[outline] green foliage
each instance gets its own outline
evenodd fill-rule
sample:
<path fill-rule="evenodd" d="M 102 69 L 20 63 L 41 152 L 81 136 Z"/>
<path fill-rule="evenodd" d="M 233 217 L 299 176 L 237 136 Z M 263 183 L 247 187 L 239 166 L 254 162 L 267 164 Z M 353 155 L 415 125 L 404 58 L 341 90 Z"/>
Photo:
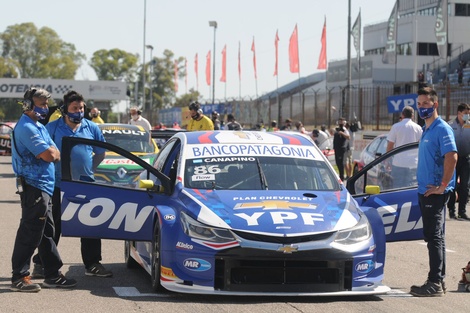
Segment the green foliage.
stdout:
<path fill-rule="evenodd" d="M 199 92 L 194 90 L 195 89 L 190 89 L 188 94 L 183 94 L 183 95 L 175 100 L 174 107 L 184 107 L 188 106 L 191 102 L 199 100 L 201 96 Z"/>
<path fill-rule="evenodd" d="M 138 66 L 138 56 L 119 49 L 106 50 L 101 50 L 95 51 L 89 63 L 96 73 L 99 80 L 117 80 L 129 82 L 135 79 Z"/>
<path fill-rule="evenodd" d="M 3 48 L 2 57 L 6 59 L 10 59 L 15 61 L 8 64 L 14 65 L 22 78 L 40 78 L 63 79 L 74 79 L 75 74 L 81 63 L 86 58 L 84 54 L 77 52 L 74 45 L 62 41 L 54 30 L 47 27 L 43 27 L 39 29 L 32 23 L 25 23 L 9 26 L 4 32 L 0 34 L 0 39 L 3 40 Z"/>

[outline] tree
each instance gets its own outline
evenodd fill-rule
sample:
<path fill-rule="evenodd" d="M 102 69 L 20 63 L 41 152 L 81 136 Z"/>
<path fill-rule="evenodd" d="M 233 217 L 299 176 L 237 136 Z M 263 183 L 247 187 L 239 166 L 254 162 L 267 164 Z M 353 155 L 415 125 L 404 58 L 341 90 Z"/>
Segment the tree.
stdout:
<path fill-rule="evenodd" d="M 184 107 L 188 106 L 191 102 L 196 101 L 198 101 L 201 96 L 202 95 L 198 92 L 200 91 L 195 91 L 194 89 L 190 89 L 189 92 L 190 93 L 184 94 L 180 97 L 176 99 L 174 103 L 174 107 Z"/>
<path fill-rule="evenodd" d="M 174 79 L 174 65 L 175 61 L 174 54 L 172 51 L 166 49 L 163 53 L 163 57 L 161 58 L 156 57 L 147 64 L 145 69 L 146 79 L 146 85 L 151 87 L 153 102 L 152 110 L 163 108 L 165 104 L 170 104 L 174 102 L 176 98 Z M 184 69 L 178 69 L 178 75 L 180 78 L 185 76 Z M 176 61 L 181 65 L 184 61 L 184 57 L 179 57 Z M 148 108 L 149 94 L 146 88 L 146 103 Z M 142 86 L 142 76 L 139 74 L 139 86 Z"/>
<path fill-rule="evenodd" d="M 104 49 L 94 52 L 90 62 L 89 63 L 96 73 L 99 80 L 119 80 L 129 82 L 133 81 L 135 79 L 138 66 L 138 56 L 119 49 L 103 50 Z"/>
<path fill-rule="evenodd" d="M 0 34 L 0 39 L 3 40 L 3 48 L 2 57 L 6 59 L 10 59 L 15 61 L 10 63 L 16 65 L 16 70 L 22 78 L 40 78 L 63 79 L 73 79 L 77 70 L 80 66 L 82 61 L 86 59 L 85 55 L 76 51 L 75 45 L 62 41 L 55 31 L 47 27 L 42 27 L 39 31 L 33 23 L 24 23 L 10 26 L 7 27 L 6 31 Z"/>
<path fill-rule="evenodd" d="M 16 78 L 18 77 L 18 73 L 16 69 L 20 66 L 19 65 L 16 61 L 9 58 L 6 58 L 0 57 L 0 77 L 9 78 Z"/>

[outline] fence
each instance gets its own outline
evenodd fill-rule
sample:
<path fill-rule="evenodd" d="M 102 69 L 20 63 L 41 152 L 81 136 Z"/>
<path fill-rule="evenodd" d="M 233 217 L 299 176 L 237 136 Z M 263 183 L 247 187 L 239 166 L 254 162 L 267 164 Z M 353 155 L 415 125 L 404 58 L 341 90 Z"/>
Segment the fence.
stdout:
<path fill-rule="evenodd" d="M 211 111 L 217 110 L 221 115 L 221 119 L 228 113 L 234 114 L 236 118 L 246 129 L 253 128 L 257 124 L 262 122 L 267 126 L 271 120 L 277 120 L 280 126 L 285 119 L 290 118 L 294 121 L 301 121 L 310 130 L 324 124 L 329 128 L 334 126 L 338 118 L 342 116 L 349 120 L 355 119 L 360 122 L 365 130 L 389 130 L 392 124 L 398 121 L 399 115 L 388 113 L 387 97 L 391 95 L 417 93 L 418 83 L 412 82 L 392 85 L 388 84 L 362 87 L 352 86 L 349 92 L 349 102 L 347 88 L 341 87 L 318 89 L 310 88 L 302 92 L 288 95 L 283 94 L 255 99 L 250 98 L 221 101 L 216 104 L 201 102 L 205 114 L 210 116 Z M 434 86 L 439 96 L 439 114 L 447 120 L 456 115 L 458 102 L 468 102 L 470 98 L 470 86 L 446 85 L 439 84 Z M 175 121 L 181 121 L 178 117 L 179 112 L 172 112 L 168 118 L 168 110 L 155 111 L 155 119 L 167 125 L 171 125 Z"/>

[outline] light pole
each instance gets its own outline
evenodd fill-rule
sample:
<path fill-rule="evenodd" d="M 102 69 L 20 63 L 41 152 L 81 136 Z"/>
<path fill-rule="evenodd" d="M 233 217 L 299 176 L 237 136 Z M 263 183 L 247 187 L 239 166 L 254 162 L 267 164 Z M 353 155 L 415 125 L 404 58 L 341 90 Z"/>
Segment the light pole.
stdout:
<path fill-rule="evenodd" d="M 146 48 L 150 49 L 150 60 L 149 65 L 150 63 L 151 68 L 149 76 L 150 97 L 149 110 L 149 112 L 151 112 L 153 108 L 153 94 L 152 87 L 153 81 L 152 79 L 154 67 L 153 66 L 153 60 L 152 56 L 153 50 L 153 46 L 151 45 L 146 45 Z"/>
<path fill-rule="evenodd" d="M 146 0 L 144 0 L 144 14 L 143 33 L 143 55 L 142 74 L 142 110 L 145 111 L 145 61 L 146 41 Z"/>
<path fill-rule="evenodd" d="M 215 98 L 215 68 L 216 48 L 216 36 L 217 22 L 215 21 L 209 21 L 209 26 L 214 28 L 213 50 L 213 59 L 212 64 L 213 62 L 212 71 L 212 104 L 214 104 Z"/>

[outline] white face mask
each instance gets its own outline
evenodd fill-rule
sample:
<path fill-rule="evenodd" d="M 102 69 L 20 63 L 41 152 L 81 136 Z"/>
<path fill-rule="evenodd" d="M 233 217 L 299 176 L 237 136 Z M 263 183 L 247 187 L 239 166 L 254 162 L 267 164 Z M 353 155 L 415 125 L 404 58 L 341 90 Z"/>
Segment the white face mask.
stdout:
<path fill-rule="evenodd" d="M 131 117 L 133 120 L 137 120 L 138 119 L 138 115 L 136 113 L 135 115 L 131 115 Z"/>
<path fill-rule="evenodd" d="M 470 116 L 470 114 L 463 114 L 462 118 L 465 122 L 469 120 Z"/>

